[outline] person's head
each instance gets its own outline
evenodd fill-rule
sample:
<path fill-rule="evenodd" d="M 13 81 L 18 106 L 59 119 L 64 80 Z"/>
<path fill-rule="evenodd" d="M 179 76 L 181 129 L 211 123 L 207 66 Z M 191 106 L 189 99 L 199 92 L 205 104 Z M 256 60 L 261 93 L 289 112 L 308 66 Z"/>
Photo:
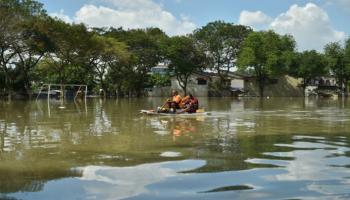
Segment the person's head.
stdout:
<path fill-rule="evenodd" d="M 172 92 L 173 97 L 174 96 L 178 95 L 178 91 L 174 90 Z"/>
<path fill-rule="evenodd" d="M 193 99 L 193 96 L 190 92 L 189 95 L 188 95 L 190 99 Z"/>

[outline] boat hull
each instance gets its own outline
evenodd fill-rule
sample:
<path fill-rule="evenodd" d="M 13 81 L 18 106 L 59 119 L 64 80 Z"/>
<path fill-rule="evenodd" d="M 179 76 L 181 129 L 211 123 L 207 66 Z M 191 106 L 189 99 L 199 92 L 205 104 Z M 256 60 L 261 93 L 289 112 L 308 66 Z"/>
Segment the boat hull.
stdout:
<path fill-rule="evenodd" d="M 140 110 L 140 113 L 143 114 L 149 115 L 162 116 L 195 116 L 210 115 L 210 113 L 206 112 L 187 113 L 159 113 L 153 110 Z"/>

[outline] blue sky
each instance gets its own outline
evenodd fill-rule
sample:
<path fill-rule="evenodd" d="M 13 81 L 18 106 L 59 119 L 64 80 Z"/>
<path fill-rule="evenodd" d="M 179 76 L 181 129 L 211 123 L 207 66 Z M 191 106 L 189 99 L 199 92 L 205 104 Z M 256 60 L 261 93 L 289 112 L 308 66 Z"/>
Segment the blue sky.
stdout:
<path fill-rule="evenodd" d="M 238 24 L 242 24 L 251 26 L 257 30 L 262 30 L 271 29 L 281 34 L 292 34 L 297 41 L 299 50 L 317 49 L 321 51 L 324 45 L 329 42 L 335 41 L 339 41 L 343 42 L 350 34 L 350 27 L 348 23 L 350 20 L 350 0 L 236 0 L 73 0 L 62 0 L 58 1 L 46 0 L 39 0 L 44 6 L 48 13 L 69 22 L 84 23 L 90 26 L 106 27 L 107 26 L 122 26 L 128 28 L 142 28 L 152 26 L 156 26 L 161 28 L 170 35 L 176 35 L 189 33 L 195 29 L 215 20 L 222 20 Z"/>

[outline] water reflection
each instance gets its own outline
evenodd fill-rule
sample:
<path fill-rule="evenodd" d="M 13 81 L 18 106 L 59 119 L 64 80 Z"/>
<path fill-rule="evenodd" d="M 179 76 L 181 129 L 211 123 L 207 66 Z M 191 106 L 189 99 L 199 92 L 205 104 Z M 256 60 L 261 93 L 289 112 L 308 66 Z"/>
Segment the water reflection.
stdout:
<path fill-rule="evenodd" d="M 348 190 L 350 171 L 344 164 L 349 164 L 350 158 L 346 155 L 349 151 L 348 138 L 341 138 L 342 145 L 338 145 L 339 138 L 315 138 L 307 136 L 291 136 L 291 143 L 281 143 L 269 144 L 273 147 L 277 147 L 276 151 L 260 152 L 257 156 L 240 161 L 253 165 L 243 170 L 201 172 L 197 170 L 210 163 L 203 160 L 189 160 L 165 162 L 150 164 L 144 164 L 131 167 L 90 166 L 75 168 L 81 174 L 79 178 L 71 178 L 48 182 L 43 190 L 33 193 L 23 193 L 9 194 L 9 196 L 17 198 L 44 199 L 55 197 L 62 199 L 70 198 L 77 199 L 88 199 L 92 198 L 103 199 L 184 199 L 284 199 L 306 199 L 310 198 L 333 199 L 346 199 L 350 197 Z M 264 167 L 264 164 L 271 164 L 276 167 Z"/>
<path fill-rule="evenodd" d="M 146 116 L 138 114 L 138 110 L 154 107 L 162 103 L 162 99 L 123 99 L 114 101 L 88 101 L 86 109 L 72 102 L 65 105 L 66 109 L 60 109 L 52 103 L 48 109 L 45 102 L 15 102 L 11 104 L 0 103 L 0 182 L 0 198 L 37 199 L 83 199 L 91 198 L 102 199 L 167 199 L 270 199 L 313 198 L 344 199 L 349 198 L 349 193 L 346 189 L 349 185 L 350 146 L 348 134 L 350 125 L 350 111 L 347 102 L 320 100 L 286 99 L 272 99 L 261 101 L 254 99 L 235 100 L 229 99 L 201 99 L 201 104 L 212 114 L 208 116 L 176 117 L 172 116 Z"/>

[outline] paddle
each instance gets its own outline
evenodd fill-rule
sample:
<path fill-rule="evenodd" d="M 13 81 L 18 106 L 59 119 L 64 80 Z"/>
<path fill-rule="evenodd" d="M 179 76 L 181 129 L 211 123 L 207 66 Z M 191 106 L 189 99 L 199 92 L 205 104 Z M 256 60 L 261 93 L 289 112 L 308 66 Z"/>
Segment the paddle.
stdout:
<path fill-rule="evenodd" d="M 169 100 L 167 99 L 164 104 L 160 107 L 161 108 L 157 110 L 158 114 L 161 110 L 162 112 L 162 108 L 163 109 L 166 104 L 167 106 L 167 104 Z"/>

